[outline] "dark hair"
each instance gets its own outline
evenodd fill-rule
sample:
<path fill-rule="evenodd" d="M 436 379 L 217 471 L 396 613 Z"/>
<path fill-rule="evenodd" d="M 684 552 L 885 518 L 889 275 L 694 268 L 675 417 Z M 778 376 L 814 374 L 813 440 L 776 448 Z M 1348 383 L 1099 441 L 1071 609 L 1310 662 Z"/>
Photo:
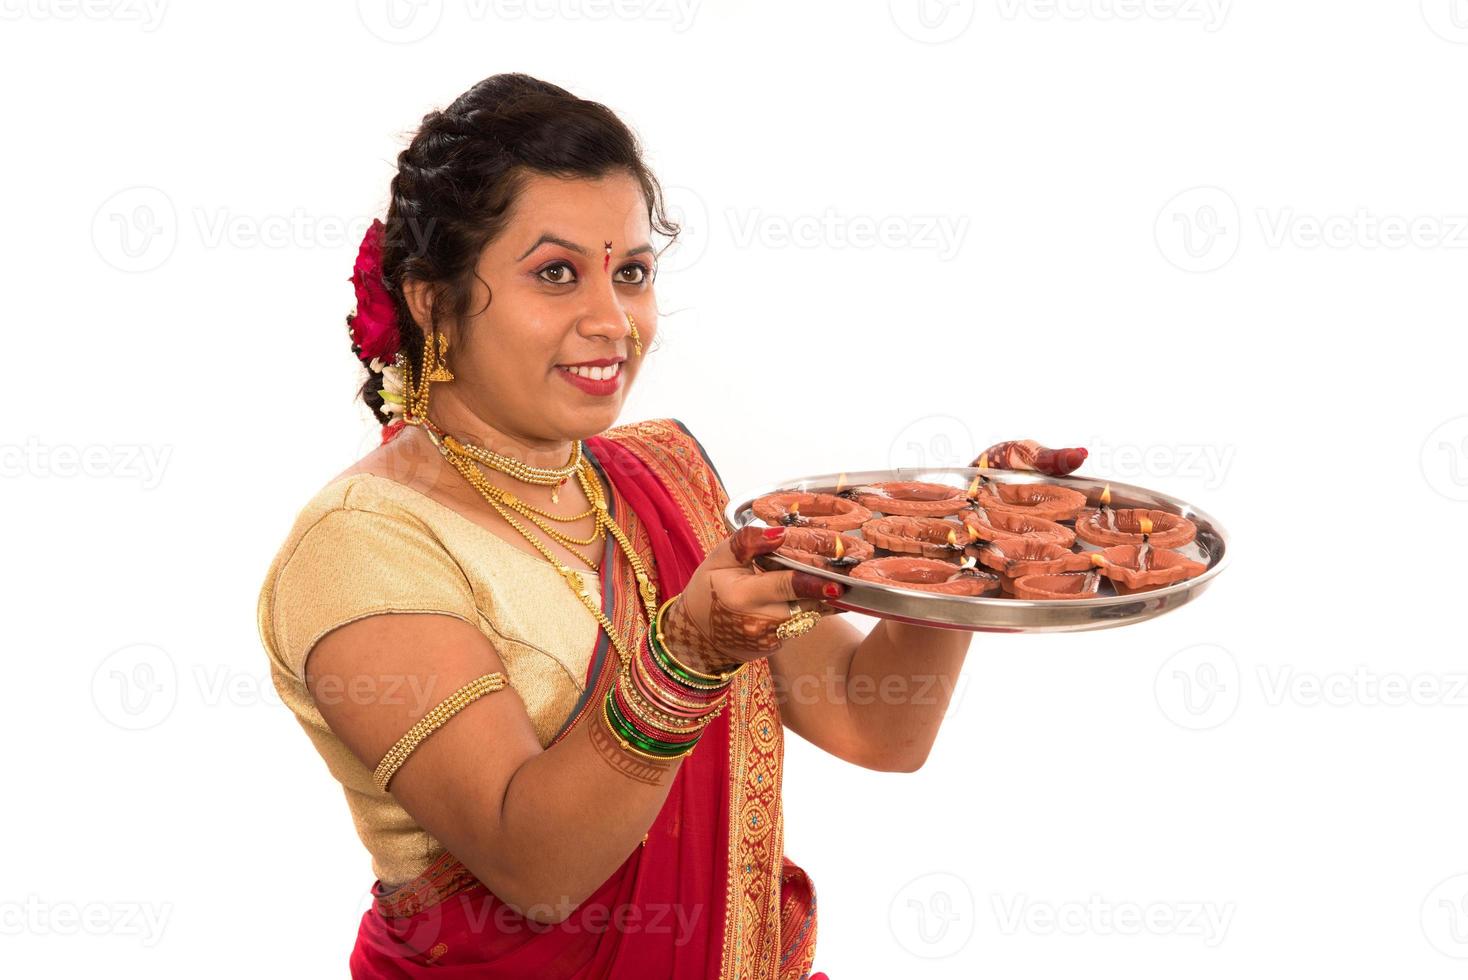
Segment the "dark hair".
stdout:
<path fill-rule="evenodd" d="M 622 170 L 640 183 L 653 230 L 672 241 L 680 227 L 668 219 L 660 185 L 642 159 L 641 146 L 633 132 L 605 105 L 576 97 L 562 87 L 519 73 L 502 73 L 482 79 L 445 109 L 429 112 L 397 160 L 397 173 L 391 181 L 382 257 L 383 280 L 394 301 L 402 350 L 417 377 L 421 369 L 425 325 L 415 322 L 402 289 L 408 279 L 433 284 L 433 328 L 445 320 L 461 324 L 469 314 L 478 258 L 484 247 L 502 231 L 511 208 L 530 174 L 596 179 Z M 381 375 L 369 369 L 359 395 L 381 423 L 390 420 L 381 410 Z"/>

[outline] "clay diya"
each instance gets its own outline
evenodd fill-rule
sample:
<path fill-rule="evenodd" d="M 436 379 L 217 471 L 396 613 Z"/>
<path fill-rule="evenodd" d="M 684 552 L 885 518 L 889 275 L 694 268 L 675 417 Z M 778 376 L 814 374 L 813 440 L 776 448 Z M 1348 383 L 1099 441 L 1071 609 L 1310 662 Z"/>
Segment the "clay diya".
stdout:
<path fill-rule="evenodd" d="M 1196 537 L 1196 525 L 1186 518 L 1165 511 L 1141 508 L 1085 508 L 1075 519 L 1075 534 L 1085 542 L 1102 546 L 1129 544 L 1141 544 L 1143 540 L 1143 520 L 1151 520 L 1150 543 L 1154 548 L 1169 549 L 1184 546 Z"/>
<path fill-rule="evenodd" d="M 997 539 L 983 546 L 979 553 L 979 561 L 1000 573 L 1001 586 L 1006 593 L 1012 593 L 1015 579 L 1027 576 L 1084 571 L 1091 569 L 1093 561 L 1091 554 L 1076 553 L 1059 544 L 1037 538 L 1010 537 Z"/>
<path fill-rule="evenodd" d="M 860 538 L 827 529 L 802 527 L 789 527 L 785 533 L 781 546 L 775 553 L 807 565 L 826 570 L 847 573 L 856 565 L 874 556 L 874 547 Z"/>
<path fill-rule="evenodd" d="M 1208 569 L 1208 565 L 1191 559 L 1176 551 L 1128 544 L 1112 546 L 1090 554 L 1099 559 L 1098 570 L 1109 579 L 1119 594 L 1130 594 L 1157 588 L 1196 577 Z"/>
<path fill-rule="evenodd" d="M 1057 522 L 1073 519 L 1088 503 L 1085 494 L 1069 488 L 1048 484 L 998 483 L 991 481 L 977 487 L 977 492 L 973 497 L 975 503 L 987 512 L 1017 514 Z"/>
<path fill-rule="evenodd" d="M 969 546 L 971 537 L 960 523 L 946 519 L 898 516 L 872 518 L 862 526 L 862 538 L 870 544 L 888 551 L 909 554 L 951 562 L 959 560 Z"/>
<path fill-rule="evenodd" d="M 1095 571 L 1052 574 L 1027 575 L 1016 579 L 1013 586 L 1014 598 L 1029 600 L 1063 600 L 1093 598 L 1099 591 L 1100 577 Z"/>
<path fill-rule="evenodd" d="M 999 585 L 997 576 L 970 568 L 955 569 L 953 563 L 919 557 L 894 556 L 871 559 L 863 562 L 850 572 L 852 577 L 884 585 L 948 595 L 975 596 L 997 590 Z"/>
<path fill-rule="evenodd" d="M 895 481 L 857 486 L 841 491 L 840 496 L 854 500 L 862 506 L 885 515 L 940 517 L 959 513 L 970 505 L 964 489 L 936 483 L 913 481 Z"/>
<path fill-rule="evenodd" d="M 873 516 L 869 510 L 855 501 L 832 494 L 803 491 L 781 491 L 761 496 L 750 504 L 754 514 L 768 525 L 777 526 L 814 527 L 835 531 L 848 531 L 856 529 Z"/>
<path fill-rule="evenodd" d="M 1016 537 L 1036 538 L 1058 544 L 1068 549 L 1075 543 L 1076 533 L 1056 522 L 1025 515 L 998 511 L 982 513 L 971 511 L 961 515 L 960 519 L 972 538 L 988 541 Z"/>

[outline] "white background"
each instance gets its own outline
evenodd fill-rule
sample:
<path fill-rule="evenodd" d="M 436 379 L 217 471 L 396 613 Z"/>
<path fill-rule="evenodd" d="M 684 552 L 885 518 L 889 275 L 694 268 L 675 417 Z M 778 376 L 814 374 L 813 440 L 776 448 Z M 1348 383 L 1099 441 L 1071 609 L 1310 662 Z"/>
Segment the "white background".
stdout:
<path fill-rule="evenodd" d="M 1462 976 L 1468 945 L 1462 586 L 1468 500 L 1468 398 L 1461 383 L 1467 226 L 1468 3 L 1187 0 L 940 0 L 845 3 L 425 0 L 332 5 L 0 0 L 8 410 L 3 427 L 5 656 L 0 966 L 6 976 L 342 976 L 372 875 L 337 786 L 272 691 L 254 620 L 257 588 L 296 511 L 319 486 L 373 446 L 343 325 L 356 242 L 385 199 L 393 159 L 420 117 L 494 71 L 525 70 L 612 106 L 639 132 L 688 232 L 659 278 L 663 338 L 622 418 L 678 416 L 700 437 L 734 493 L 799 474 L 967 459 L 1004 437 L 1091 448 L 1085 471 L 1179 495 L 1220 517 L 1234 536 L 1237 561 L 1196 604 L 1136 628 L 1057 636 L 976 635 L 950 715 L 926 768 L 907 776 L 860 771 L 790 738 L 785 781 L 787 852 L 813 876 L 821 905 L 817 966 L 833 978 Z"/>

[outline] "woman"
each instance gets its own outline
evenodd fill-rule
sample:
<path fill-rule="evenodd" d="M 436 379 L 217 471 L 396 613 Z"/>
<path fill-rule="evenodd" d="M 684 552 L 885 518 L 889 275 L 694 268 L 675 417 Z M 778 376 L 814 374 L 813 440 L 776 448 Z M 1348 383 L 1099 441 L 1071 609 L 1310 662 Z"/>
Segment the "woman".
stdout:
<path fill-rule="evenodd" d="M 846 761 L 882 771 L 915 771 L 928 755 L 968 644 L 968 634 L 881 621 L 869 636 L 831 612 L 842 587 L 800 572 L 761 572 L 751 560 L 778 547 L 784 529 L 729 528 L 726 491 L 698 441 L 674 418 L 613 426 L 658 332 L 651 233 L 675 234 L 634 137 L 607 108 L 521 74 L 489 77 L 425 121 L 399 160 L 386 221 L 369 232 L 356 268 L 358 308 L 348 322 L 354 350 L 370 373 L 362 395 L 385 427 L 383 444 L 329 483 L 305 506 L 270 569 L 259 597 L 259 625 L 277 687 L 341 785 L 378 879 L 351 958 L 353 977 L 807 978 L 817 937 L 815 893 L 805 874 L 784 856 L 780 793 L 783 726 Z M 923 698 L 845 698 L 847 687 L 921 677 Z"/>

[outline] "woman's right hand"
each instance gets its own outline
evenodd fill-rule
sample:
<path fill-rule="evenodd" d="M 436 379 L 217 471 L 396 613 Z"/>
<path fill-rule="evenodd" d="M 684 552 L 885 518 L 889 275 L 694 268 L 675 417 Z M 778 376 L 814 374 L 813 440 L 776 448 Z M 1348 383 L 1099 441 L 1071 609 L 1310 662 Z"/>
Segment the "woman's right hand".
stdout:
<path fill-rule="evenodd" d="M 722 673 L 742 663 L 768 656 L 783 644 L 775 629 L 792 615 L 790 603 L 797 602 L 800 608 L 824 615 L 842 612 L 824 601 L 840 597 L 846 587 L 806 572 L 792 570 L 766 571 L 751 564 L 756 556 L 776 551 L 781 545 L 786 528 L 745 526 L 723 540 L 696 569 L 681 594 L 662 616 L 663 637 L 669 651 L 683 664 L 705 673 Z"/>

